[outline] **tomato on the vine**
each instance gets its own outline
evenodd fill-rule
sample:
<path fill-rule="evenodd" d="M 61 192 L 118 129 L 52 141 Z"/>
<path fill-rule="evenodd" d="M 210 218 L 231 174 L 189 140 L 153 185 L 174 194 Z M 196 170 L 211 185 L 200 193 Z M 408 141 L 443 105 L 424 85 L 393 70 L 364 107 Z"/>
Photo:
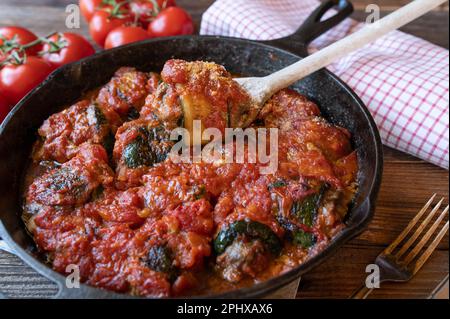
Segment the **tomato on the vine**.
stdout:
<path fill-rule="evenodd" d="M 103 0 L 80 0 L 79 2 L 79 6 L 82 14 L 88 23 L 90 21 L 95 12 L 99 9 L 103 2 Z"/>
<path fill-rule="evenodd" d="M 150 0 L 139 0 L 130 2 L 130 7 L 131 13 L 139 19 L 139 21 L 143 27 L 147 27 L 148 25 L 159 12 L 164 9 L 169 7 L 176 6 L 175 0 L 156 0 L 155 2 Z M 154 3 L 158 4 L 158 8 L 154 8 Z"/>
<path fill-rule="evenodd" d="M 7 115 L 11 109 L 11 106 L 7 100 L 1 95 L 0 96 L 0 125 L 4 119 Z"/>
<path fill-rule="evenodd" d="M 16 26 L 8 26 L 4 27 L 0 27 L 0 46 L 13 46 L 25 45 L 35 41 L 39 38 L 35 34 L 28 30 L 24 28 Z M 35 45 L 25 50 L 28 55 L 36 55 L 40 51 L 41 45 Z M 0 63 L 2 60 L 2 54 L 0 51 Z M 6 47 L 4 49 L 8 50 L 8 48 Z M 7 55 L 8 51 L 4 54 Z M 14 52 L 14 49 L 10 50 Z"/>
<path fill-rule="evenodd" d="M 91 44 L 83 37 L 77 34 L 67 32 L 61 34 L 57 33 L 48 38 L 46 43 L 43 46 L 42 52 L 43 52 L 42 58 L 51 64 L 55 69 L 63 65 L 80 60 L 95 53 L 95 50 Z"/>
<path fill-rule="evenodd" d="M 152 36 L 159 37 L 193 34 L 194 30 L 194 25 L 191 16 L 184 10 L 178 7 L 170 7 L 160 12 L 158 16 L 151 22 L 148 28 L 149 32 Z"/>
<path fill-rule="evenodd" d="M 43 81 L 53 70 L 52 66 L 47 62 L 40 58 L 33 56 L 28 56 L 22 64 L 8 64 L 3 67 L 0 72 L 0 94 L 4 96 L 8 102 L 14 105 L 18 102 L 31 90 Z"/>
<path fill-rule="evenodd" d="M 112 30 L 116 28 L 132 22 L 132 18 L 128 15 L 124 15 L 114 16 L 110 12 L 104 11 L 97 11 L 93 16 L 90 22 L 89 27 L 90 32 L 91 36 L 96 43 L 103 47 L 107 36 Z"/>
<path fill-rule="evenodd" d="M 105 49 L 109 49 L 120 46 L 130 43 L 139 41 L 147 39 L 151 37 L 148 32 L 140 27 L 132 26 L 121 26 L 111 31 L 108 35 L 105 42 Z"/>

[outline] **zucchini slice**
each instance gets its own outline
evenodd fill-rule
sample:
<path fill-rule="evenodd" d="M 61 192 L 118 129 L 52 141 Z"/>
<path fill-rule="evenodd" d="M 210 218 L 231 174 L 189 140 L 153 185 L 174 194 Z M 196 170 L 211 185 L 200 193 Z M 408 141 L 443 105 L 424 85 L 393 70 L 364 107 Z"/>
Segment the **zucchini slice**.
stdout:
<path fill-rule="evenodd" d="M 219 232 L 214 241 L 214 248 L 217 255 L 224 253 L 227 247 L 231 245 L 236 240 L 239 235 L 245 236 L 250 239 L 254 240 L 258 239 L 261 240 L 274 255 L 278 255 L 282 248 L 282 243 L 276 234 L 267 226 L 259 222 L 240 220 L 231 224 L 225 229 Z"/>
<path fill-rule="evenodd" d="M 313 194 L 307 197 L 301 201 L 295 202 L 291 208 L 291 215 L 295 216 L 299 222 L 309 227 L 312 227 L 316 218 L 318 210 L 326 188 L 325 187 L 321 187 L 318 193 Z"/>
<path fill-rule="evenodd" d="M 283 187 L 287 186 L 287 182 L 283 179 L 278 179 L 272 183 L 268 185 L 268 190 L 270 191 L 274 189 Z"/>
<path fill-rule="evenodd" d="M 149 129 L 140 126 L 139 131 L 139 135 L 131 142 L 125 148 L 122 155 L 124 162 L 128 168 L 137 168 L 143 166 L 151 166 L 165 160 L 170 150 L 170 143 L 166 143 L 168 138 L 165 129 L 161 127 L 157 127 Z"/>
<path fill-rule="evenodd" d="M 290 210 L 288 218 L 279 211 L 278 210 L 276 217 L 278 222 L 286 231 L 286 237 L 295 244 L 305 248 L 310 248 L 316 243 L 317 239 L 313 233 L 305 231 L 297 226 L 293 221 L 294 220 L 308 227 L 313 227 L 317 216 L 318 210 L 321 204 L 324 194 L 327 189 L 327 185 L 320 187 L 318 192 L 308 196 L 301 201 L 296 202 L 295 201 Z"/>
<path fill-rule="evenodd" d="M 106 117 L 103 112 L 97 104 L 90 105 L 87 111 L 88 115 L 89 122 L 90 121 L 94 122 L 89 124 L 94 124 L 97 130 L 101 130 L 102 126 L 107 125 L 108 125 L 108 121 Z"/>
<path fill-rule="evenodd" d="M 317 240 L 316 236 L 312 233 L 309 233 L 299 229 L 298 229 L 293 232 L 292 233 L 292 240 L 294 244 L 299 245 L 305 248 L 309 248 L 313 246 L 316 242 Z"/>
<path fill-rule="evenodd" d="M 195 132 L 201 136 L 202 136 L 203 130 L 207 127 L 204 127 L 205 120 L 213 110 L 212 106 L 206 99 L 206 98 L 200 95 L 195 97 L 188 94 L 183 94 L 185 95 L 180 96 L 180 100 L 183 112 L 183 122 L 184 128 L 188 130 L 190 134 L 191 138 L 191 142 L 197 142 L 192 139 L 194 135 L 194 121 L 199 120 L 201 124 L 200 132 Z M 202 145 L 206 141 L 202 141 Z M 222 123 L 218 124 L 222 126 Z"/>

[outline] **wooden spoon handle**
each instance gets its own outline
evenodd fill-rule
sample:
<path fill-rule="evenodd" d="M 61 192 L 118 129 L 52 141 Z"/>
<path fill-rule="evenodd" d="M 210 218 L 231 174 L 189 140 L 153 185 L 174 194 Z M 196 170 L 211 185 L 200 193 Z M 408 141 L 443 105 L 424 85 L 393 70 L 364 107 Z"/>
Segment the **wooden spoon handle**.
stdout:
<path fill-rule="evenodd" d="M 448 0 L 416 0 L 372 24 L 368 25 L 362 29 L 339 41 L 313 54 L 290 66 L 268 76 L 263 78 L 266 90 L 269 96 L 278 91 L 289 86 L 295 82 L 303 78 L 360 48 L 380 38 L 388 33 L 401 27 L 421 16 L 442 4 Z"/>

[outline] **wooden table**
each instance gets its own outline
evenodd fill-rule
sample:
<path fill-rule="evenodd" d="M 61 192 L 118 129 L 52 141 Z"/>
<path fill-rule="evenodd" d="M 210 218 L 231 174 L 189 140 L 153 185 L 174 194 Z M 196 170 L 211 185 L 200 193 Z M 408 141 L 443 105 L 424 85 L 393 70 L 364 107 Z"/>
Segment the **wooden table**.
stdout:
<path fill-rule="evenodd" d="M 393 240 L 434 192 L 448 199 L 448 171 L 392 149 L 384 147 L 385 166 L 382 186 L 377 205 L 375 218 L 366 232 L 343 247 L 335 255 L 320 266 L 303 277 L 298 294 L 298 298 L 347 298 L 365 279 L 365 269 L 367 264 L 372 263 L 377 254 Z M 55 30 L 64 30 L 64 7 L 75 0 L 0 0 L 0 26 L 11 24 L 27 27 L 43 36 Z M 447 236 L 439 248 L 417 276 L 407 284 L 385 284 L 373 293 L 371 298 L 426 298 L 449 273 L 449 249 Z M 0 292 L 11 298 L 36 297 L 50 297 L 56 293 L 56 286 L 36 273 L 15 256 L 0 251 Z M 403 31 L 422 37 L 438 45 L 448 48 L 449 29 L 448 4 L 403 28 Z M 364 10 L 367 4 L 374 3 L 379 4 L 384 13 L 394 10 L 399 6 L 408 2 L 408 0 L 353 0 L 356 10 L 354 17 L 363 21 L 365 15 Z M 214 1 L 210 0 L 178 0 L 177 2 L 191 12 L 198 24 L 202 12 Z M 78 31 L 87 36 L 87 27 L 83 24 L 82 29 Z"/>

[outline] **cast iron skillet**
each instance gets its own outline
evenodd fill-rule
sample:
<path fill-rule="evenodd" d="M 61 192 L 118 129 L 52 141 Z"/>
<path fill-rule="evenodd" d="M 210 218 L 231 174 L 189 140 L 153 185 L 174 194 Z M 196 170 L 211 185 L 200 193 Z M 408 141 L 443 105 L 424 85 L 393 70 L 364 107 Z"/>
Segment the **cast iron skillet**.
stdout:
<path fill-rule="evenodd" d="M 36 131 L 45 119 L 65 105 L 69 105 L 79 99 L 82 94 L 107 82 L 120 66 L 131 66 L 144 70 L 161 70 L 165 62 L 171 58 L 213 61 L 223 65 L 231 72 L 245 76 L 261 76 L 271 73 L 296 61 L 307 54 L 306 48 L 311 41 L 339 23 L 353 12 L 353 7 L 348 1 L 330 0 L 320 5 L 293 36 L 269 42 L 254 42 L 235 38 L 192 36 L 150 40 L 102 52 L 79 62 L 64 67 L 53 74 L 14 108 L 0 128 L 0 235 L 15 252 L 22 259 L 40 273 L 55 282 L 61 288 L 56 297 L 65 298 L 125 298 L 129 296 L 83 285 L 78 289 L 67 289 L 65 283 L 65 277 L 54 271 L 38 257 L 34 243 L 26 232 L 21 217 L 21 186 L 32 145 L 36 138 Z M 364 104 L 348 86 L 328 71 L 321 70 L 292 86 L 318 104 L 325 117 L 333 123 L 349 129 L 353 136 L 352 142 L 358 153 L 359 161 L 359 190 L 346 222 L 348 227 L 339 234 L 325 250 L 290 272 L 254 286 L 208 297 L 233 298 L 243 297 L 247 298 L 263 296 L 291 282 L 323 261 L 347 241 L 364 230 L 373 216 L 375 200 L 379 189 L 382 170 L 382 150 L 379 134 L 375 124 Z M 338 14 L 325 21 L 320 20 L 327 11 L 337 6 Z"/>

